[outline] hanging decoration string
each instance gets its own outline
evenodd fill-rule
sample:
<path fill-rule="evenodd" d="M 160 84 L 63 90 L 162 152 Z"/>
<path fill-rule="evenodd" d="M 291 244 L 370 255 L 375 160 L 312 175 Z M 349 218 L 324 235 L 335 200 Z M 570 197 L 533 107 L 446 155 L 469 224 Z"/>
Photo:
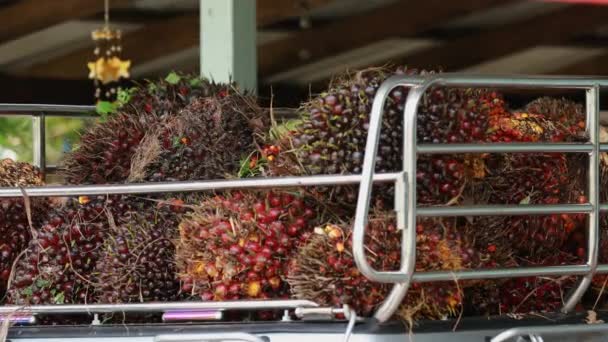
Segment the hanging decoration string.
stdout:
<path fill-rule="evenodd" d="M 95 43 L 95 48 L 93 52 L 94 60 L 87 63 L 89 71 L 89 78 L 94 81 L 95 91 L 95 97 L 97 101 L 114 101 L 120 88 L 119 87 L 121 81 L 130 77 L 129 70 L 131 65 L 131 61 L 121 59 L 122 50 L 121 39 L 121 31 L 110 27 L 110 0 L 104 0 L 104 23 L 103 27 L 92 32 L 92 38 Z"/>

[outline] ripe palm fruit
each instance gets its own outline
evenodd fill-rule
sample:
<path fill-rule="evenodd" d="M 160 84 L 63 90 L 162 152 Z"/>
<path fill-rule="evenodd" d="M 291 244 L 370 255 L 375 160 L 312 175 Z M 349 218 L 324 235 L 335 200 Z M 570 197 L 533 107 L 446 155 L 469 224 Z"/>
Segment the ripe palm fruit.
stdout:
<path fill-rule="evenodd" d="M 205 301 L 218 300 L 285 298 L 289 295 L 287 283 L 283 280 L 289 266 L 287 261 L 297 245 L 306 240 L 318 218 L 318 212 L 310 205 L 308 200 L 298 195 L 285 192 L 233 192 L 205 200 L 179 224 L 179 240 L 176 245 L 177 251 L 176 257 L 179 276 L 182 281 L 182 291 Z"/>
<path fill-rule="evenodd" d="M 469 189 L 472 193 L 466 196 L 473 200 L 485 204 L 538 204 L 583 203 L 587 200 L 584 194 L 580 158 L 572 159 L 564 153 L 516 153 L 512 154 L 492 154 L 483 158 L 486 175 Z M 585 221 L 585 216 L 577 214 L 559 215 L 548 215 L 475 218 L 472 225 L 488 227 L 479 235 L 478 242 L 487 245 L 499 245 L 513 250 L 515 254 L 523 257 L 538 256 L 544 253 L 550 255 L 556 250 L 562 250 L 572 233 L 580 229 Z M 488 141 L 497 142 L 549 142 L 574 141 L 578 138 L 570 132 L 577 131 L 542 114 L 516 112 L 491 117 Z"/>
<path fill-rule="evenodd" d="M 545 117 L 563 128 L 564 135 L 568 137 L 568 141 L 572 140 L 585 139 L 585 113 L 582 105 L 564 98 L 558 99 L 547 97 L 541 97 L 527 104 L 525 108 L 525 112 L 545 115 Z"/>
<path fill-rule="evenodd" d="M 372 282 L 360 274 L 354 263 L 352 248 L 351 228 L 347 226 L 329 224 L 324 228 L 315 229 L 316 234 L 299 250 L 289 274 L 288 281 L 296 298 L 312 300 L 322 305 L 338 306 L 347 304 L 356 310 L 359 315 L 369 316 L 386 296 L 391 285 Z M 481 261 L 480 255 L 468 247 L 449 221 L 425 220 L 419 222 L 417 228 L 417 256 L 416 271 L 445 270 L 458 270 L 472 267 Z M 408 321 L 418 317 L 437 318 L 455 315 L 463 302 L 458 285 L 451 282 L 445 283 L 413 284 L 399 311 L 400 316 Z M 368 261 L 376 270 L 394 270 L 399 268 L 400 260 L 401 233 L 396 230 L 394 219 L 391 215 L 383 212 L 377 212 L 370 218 L 365 241 Z"/>
<path fill-rule="evenodd" d="M 97 276 L 96 289 L 97 300 L 102 303 L 157 302 L 175 301 L 179 299 L 180 286 L 175 267 L 175 249 L 174 242 L 177 230 L 176 218 L 166 205 L 159 208 L 149 207 L 142 211 L 130 215 L 114 225 L 110 225 L 108 238 L 104 242 L 95 270 Z"/>
<path fill-rule="evenodd" d="M 108 116 L 107 121 L 94 124 L 82 136 L 80 146 L 66 156 L 64 163 L 66 180 L 70 183 L 99 183 L 132 182 L 145 180 L 164 181 L 191 179 L 203 179 L 210 176 L 222 177 L 227 173 L 235 173 L 242 153 L 248 152 L 253 148 L 257 129 L 264 126 L 261 111 L 256 105 L 254 98 L 240 93 L 230 84 L 215 84 L 207 80 L 194 77 L 182 77 L 171 82 L 164 80 L 135 88 L 129 94 L 130 100 L 118 109 L 117 113 Z"/>
<path fill-rule="evenodd" d="M 40 198 L 28 198 L 29 209 L 27 209 L 27 205 L 23 198 L 0 198 L 0 296 L 4 296 L 14 262 L 17 257 L 27 246 L 31 238 L 31 231 L 27 211 L 31 209 L 31 215 L 32 225 L 37 225 L 48 208 L 48 200 Z M 44 184 L 40 171 L 35 167 L 29 164 L 20 162 L 16 162 L 10 159 L 0 160 L 0 186 L 5 187 L 18 187 L 39 186 Z"/>
<path fill-rule="evenodd" d="M 465 288 L 465 315 L 496 315 L 513 313 L 550 312 L 558 312 L 564 304 L 564 299 L 570 289 L 576 285 L 576 277 L 571 276 L 559 277 L 561 278 L 530 277 L 479 281 L 475 286 Z M 530 267 L 564 265 L 570 265 L 582 262 L 571 255 L 559 252 L 539 262 L 533 262 L 529 260 L 522 260 L 518 267 Z"/>
<path fill-rule="evenodd" d="M 324 174 L 356 174 L 361 172 L 372 103 L 378 87 L 387 78 L 395 74 L 416 75 L 418 71 L 400 68 L 394 71 L 378 68 L 359 71 L 354 76 L 346 75 L 332 83 L 332 88 L 300 107 L 301 123 L 281 137 L 272 137 L 260 154 L 268 163 L 263 173 L 273 176 Z M 486 124 L 488 117 L 504 110 L 504 103 L 499 95 L 492 91 L 480 90 L 433 88 L 425 95 L 418 108 L 417 138 L 419 143 L 481 141 L 485 140 Z M 376 172 L 394 172 L 402 169 L 403 125 L 403 114 L 407 92 L 406 87 L 396 87 L 390 94 L 385 103 L 376 162 Z M 421 204 L 443 204 L 453 200 L 464 181 L 465 174 L 459 171 L 437 172 L 436 160 L 447 162 L 451 159 L 444 156 L 425 156 L 420 158 L 419 170 L 424 173 L 438 176 L 433 182 L 419 186 L 421 200 L 427 199 L 430 203 L 421 202 Z M 355 202 L 356 193 L 352 188 L 341 187 L 325 191 L 342 204 Z M 456 156 L 457 164 L 464 165 L 463 156 Z M 423 71 L 419 73 L 422 77 L 430 73 Z M 464 167 L 449 163 L 457 169 Z M 430 194 L 437 197 L 431 199 Z"/>
<path fill-rule="evenodd" d="M 24 255 L 17 261 L 14 280 L 8 290 L 10 303 L 19 305 L 36 304 L 91 303 L 95 297 L 94 287 L 95 283 L 94 270 L 111 224 L 119 223 L 130 212 L 135 210 L 132 202 L 118 196 L 109 198 L 102 196 L 91 198 L 82 196 L 77 199 L 70 199 L 62 206 L 51 211 L 30 242 Z"/>

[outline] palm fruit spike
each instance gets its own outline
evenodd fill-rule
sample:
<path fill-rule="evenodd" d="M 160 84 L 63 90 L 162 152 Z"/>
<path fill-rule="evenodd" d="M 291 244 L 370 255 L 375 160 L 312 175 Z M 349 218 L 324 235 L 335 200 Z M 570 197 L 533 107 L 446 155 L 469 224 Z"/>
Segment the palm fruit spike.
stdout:
<path fill-rule="evenodd" d="M 120 223 L 122 217 L 128 217 L 127 213 L 134 211 L 133 202 L 117 196 L 109 198 L 102 196 L 91 198 L 82 196 L 77 199 L 70 199 L 62 206 L 51 211 L 41 228 L 37 229 L 37 236 L 31 240 L 25 253 L 16 264 L 15 277 L 8 291 L 8 302 L 16 305 L 39 304 L 87 303 L 94 301 L 94 289 L 95 279 L 93 272 L 111 223 Z"/>
<path fill-rule="evenodd" d="M 106 121 L 95 124 L 82 136 L 80 146 L 65 157 L 65 176 L 69 183 L 105 183 L 148 180 L 161 181 L 180 179 L 202 179 L 210 174 L 217 177 L 234 172 L 241 156 L 239 148 L 244 148 L 247 153 L 254 147 L 255 130 L 263 123 L 261 112 L 251 97 L 238 93 L 232 85 L 212 83 L 197 77 L 180 77 L 178 82 L 164 80 L 139 87 L 129 93 L 130 100 L 118 109 L 117 113 L 109 115 Z M 214 160 L 220 156 L 225 159 Z M 225 151 L 218 154 L 215 150 Z M 209 140 L 213 137 L 222 139 Z M 233 146 L 232 150 L 224 147 Z"/>
<path fill-rule="evenodd" d="M 166 205 L 158 208 L 149 207 L 138 213 L 133 213 L 129 218 L 110 227 L 109 236 L 104 242 L 103 249 L 100 254 L 95 272 L 98 278 L 96 289 L 99 303 L 159 302 L 174 301 L 179 299 L 180 287 L 175 268 L 175 250 L 174 241 L 177 230 L 176 218 Z"/>
<path fill-rule="evenodd" d="M 278 139 L 274 138 L 261 150 L 262 158 L 269 162 L 264 173 L 275 176 L 290 175 L 348 173 L 360 173 L 363 160 L 371 106 L 378 87 L 386 78 L 394 74 L 417 74 L 416 70 L 398 69 L 394 72 L 386 69 L 376 68 L 357 72 L 355 76 L 347 75 L 333 83 L 330 89 L 301 107 L 302 123 Z M 504 103 L 498 94 L 487 90 L 453 89 L 436 88 L 429 91 L 420 103 L 417 129 L 419 142 L 440 142 L 485 141 L 485 123 L 490 115 L 504 111 Z M 391 92 L 385 104 L 376 167 L 376 172 L 390 172 L 402 170 L 402 117 L 407 91 L 406 87 L 398 87 Z M 464 182 L 464 173 L 456 173 L 456 178 L 451 170 L 444 179 L 445 173 L 436 171 L 433 166 L 435 159 L 447 159 L 441 156 L 421 157 L 421 164 L 429 165 L 428 169 L 418 169 L 426 174 L 438 176 L 428 187 L 421 185 L 421 204 L 442 204 L 452 201 Z M 332 195 L 342 203 L 353 203 L 357 193 L 351 190 L 341 191 L 333 190 Z M 456 156 L 457 164 L 463 164 L 462 156 Z M 431 200 L 429 194 L 439 195 Z M 425 203 L 423 199 L 428 199 L 431 203 Z"/>
<path fill-rule="evenodd" d="M 232 192 L 203 201 L 179 226 L 180 237 L 176 246 L 178 271 L 183 284 L 182 291 L 205 301 L 218 300 L 285 298 L 289 296 L 288 287 L 284 279 L 288 266 L 287 260 L 294 251 L 296 246 L 307 239 L 317 218 L 318 213 L 308 204 L 306 199 L 295 194 L 267 192 L 253 193 Z"/>
<path fill-rule="evenodd" d="M 26 205 L 23 198 L 0 198 L 0 296 L 4 296 L 14 262 L 17 257 L 27 246 L 32 236 L 26 211 Z M 20 162 L 16 162 L 10 159 L 0 160 L 0 186 L 5 187 L 16 187 L 39 186 L 44 184 L 40 171 L 35 167 L 29 164 Z M 48 207 L 48 203 L 46 199 L 36 198 L 28 198 L 30 204 L 32 224 L 36 226 Z"/>
<path fill-rule="evenodd" d="M 295 298 L 311 300 L 321 305 L 340 306 L 348 303 L 359 315 L 369 316 L 383 300 L 390 289 L 390 285 L 372 282 L 360 274 L 354 263 L 352 248 L 351 227 L 329 224 L 323 228 L 317 228 L 308 243 L 301 248 L 293 263 L 288 280 Z M 469 268 L 480 263 L 482 258 L 472 249 L 468 248 L 448 221 L 426 220 L 419 222 L 417 228 L 417 257 L 416 271 L 445 270 L 457 270 Z M 450 282 L 444 283 L 413 284 L 399 311 L 403 319 L 409 320 L 420 317 L 435 318 L 454 316 L 460 307 L 462 298 L 457 284 Z M 395 270 L 400 266 L 401 233 L 396 230 L 393 215 L 378 211 L 370 218 L 365 241 L 368 261 L 376 270 Z"/>

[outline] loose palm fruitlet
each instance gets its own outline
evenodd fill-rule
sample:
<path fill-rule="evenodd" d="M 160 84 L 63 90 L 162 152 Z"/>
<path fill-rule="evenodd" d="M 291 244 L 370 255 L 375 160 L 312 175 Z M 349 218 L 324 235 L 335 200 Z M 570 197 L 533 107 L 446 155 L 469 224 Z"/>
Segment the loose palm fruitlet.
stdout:
<path fill-rule="evenodd" d="M 296 193 L 280 192 L 230 192 L 203 201 L 179 225 L 179 240 L 176 245 L 177 249 L 177 265 L 183 292 L 205 301 L 222 300 L 280 298 L 289 298 L 289 291 L 285 278 L 288 271 L 290 257 L 296 250 L 297 246 L 307 240 L 313 227 L 319 218 L 319 214 L 313 205 L 307 199 Z"/>
<path fill-rule="evenodd" d="M 328 224 L 324 227 L 315 229 L 315 233 L 301 249 L 294 260 L 288 280 L 295 298 L 312 300 L 322 305 L 337 306 L 348 304 L 360 315 L 369 316 L 387 295 L 392 285 L 373 282 L 369 280 L 360 273 L 355 265 L 352 253 L 352 231 L 349 225 Z M 488 258 L 469 247 L 448 220 L 421 220 L 417 227 L 417 256 L 416 271 L 447 270 L 458 270 L 470 268 L 483 262 Z M 402 319 L 428 318 L 435 319 L 451 316 L 456 316 L 462 305 L 463 298 L 459 284 L 452 282 L 412 284 L 398 312 Z M 365 242 L 368 261 L 376 270 L 397 270 L 400 264 L 401 234 L 396 229 L 394 216 L 383 211 L 378 211 L 370 217 Z"/>
<path fill-rule="evenodd" d="M 19 254 L 26 248 L 32 236 L 27 212 L 30 211 L 31 215 L 32 225 L 37 226 L 48 208 L 49 204 L 46 199 L 38 198 L 0 198 L 0 296 L 4 296 L 14 263 Z M 44 184 L 40 170 L 30 164 L 21 162 L 16 162 L 10 159 L 4 159 L 0 161 L 0 186 L 5 187 L 18 187 L 39 186 Z"/>
<path fill-rule="evenodd" d="M 64 157 L 65 177 L 69 183 L 79 184 L 88 183 L 113 183 L 147 181 L 165 181 L 218 178 L 223 178 L 228 174 L 235 174 L 243 155 L 254 148 L 257 135 L 265 128 L 265 120 L 261 110 L 256 104 L 255 98 L 239 92 L 230 84 L 216 84 L 205 79 L 185 76 L 171 82 L 165 80 L 140 86 L 129 92 L 129 101 L 118 109 L 116 113 L 108 115 L 107 120 L 93 125 L 83 134 L 79 146 Z"/>

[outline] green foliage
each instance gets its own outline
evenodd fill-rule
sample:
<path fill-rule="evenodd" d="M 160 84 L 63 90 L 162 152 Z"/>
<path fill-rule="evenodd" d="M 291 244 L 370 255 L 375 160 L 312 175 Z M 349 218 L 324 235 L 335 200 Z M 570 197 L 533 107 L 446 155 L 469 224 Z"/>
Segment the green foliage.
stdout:
<path fill-rule="evenodd" d="M 165 79 L 165 81 L 172 85 L 174 85 L 178 84 L 181 80 L 181 76 L 175 72 L 171 72 Z"/>
<path fill-rule="evenodd" d="M 79 133 L 86 123 L 86 120 L 72 118 L 46 117 L 46 150 L 47 164 L 58 164 L 64 153 L 71 148 L 70 144 L 79 141 Z M 13 151 L 17 154 L 17 161 L 31 162 L 33 157 L 32 132 L 32 122 L 30 118 L 22 117 L 5 117 L 0 119 L 0 149 L 5 149 Z"/>

